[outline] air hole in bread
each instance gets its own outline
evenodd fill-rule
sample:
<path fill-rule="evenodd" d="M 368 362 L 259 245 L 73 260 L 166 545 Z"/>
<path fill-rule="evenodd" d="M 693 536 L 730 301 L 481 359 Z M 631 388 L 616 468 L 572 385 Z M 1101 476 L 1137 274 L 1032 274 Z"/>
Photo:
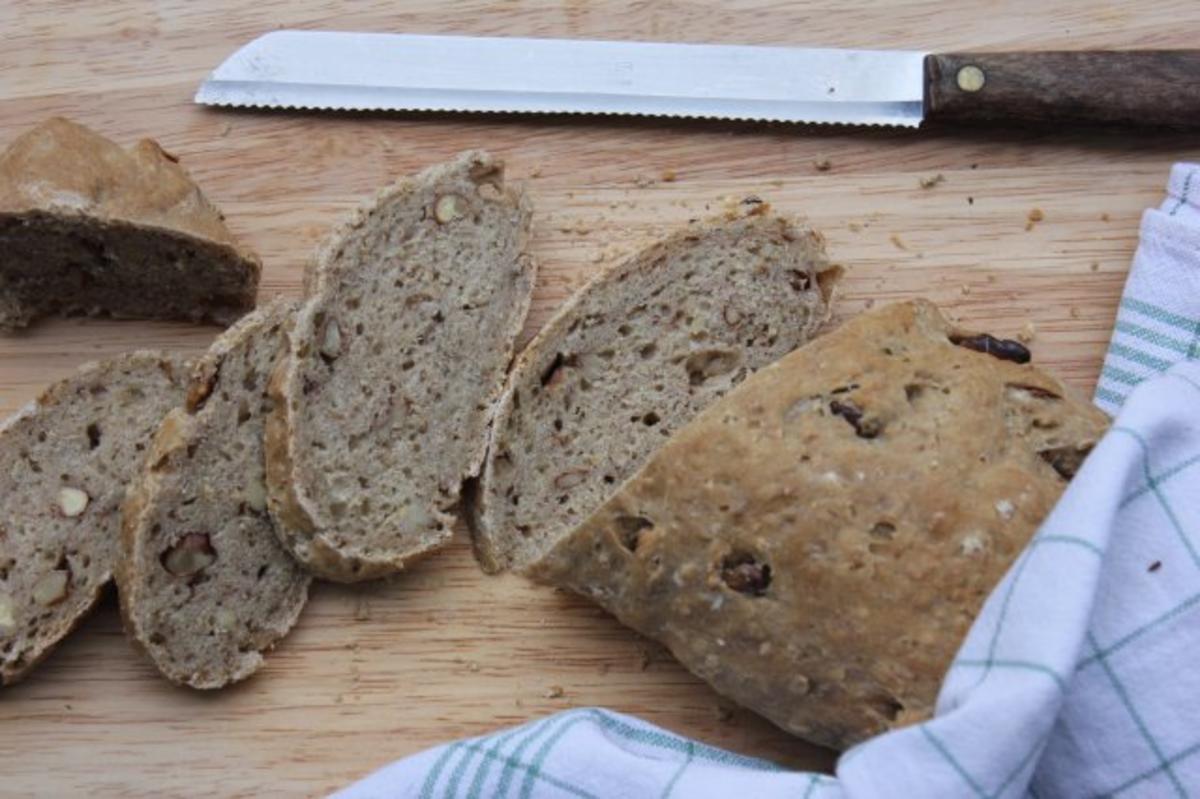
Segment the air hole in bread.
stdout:
<path fill-rule="evenodd" d="M 1041 450 L 1037 454 L 1052 467 L 1065 481 L 1073 478 L 1091 450 L 1090 446 L 1081 447 L 1069 446 L 1061 446 Z"/>
<path fill-rule="evenodd" d="M 641 417 L 641 422 L 647 426 L 653 426 L 657 424 L 661 421 L 660 417 L 655 411 L 650 411 Z"/>
<path fill-rule="evenodd" d="M 889 521 L 882 520 L 875 523 L 868 533 L 874 538 L 889 540 L 894 536 L 896 529 L 895 524 Z"/>
<path fill-rule="evenodd" d="M 882 424 L 878 419 L 865 416 L 864 412 L 855 402 L 848 400 L 832 400 L 829 405 L 830 413 L 843 419 L 852 426 L 857 436 L 861 438 L 870 439 L 876 438 L 882 430 Z"/>
<path fill-rule="evenodd" d="M 1020 402 L 1026 402 L 1032 399 L 1053 401 L 1063 399 L 1060 395 L 1054 392 L 1035 385 L 1010 383 L 1004 385 L 1008 399 Z"/>
<path fill-rule="evenodd" d="M 657 346 L 654 342 L 650 342 L 639 349 L 639 356 L 644 359 L 649 359 L 657 352 Z"/>
<path fill-rule="evenodd" d="M 575 355 L 565 355 L 557 352 L 552 362 L 543 372 L 540 383 L 544 387 L 550 387 L 558 384 L 565 376 L 563 369 L 577 367 L 578 359 Z M 518 407 L 518 396 L 514 392 L 513 399 L 514 408 Z"/>
<path fill-rule="evenodd" d="M 883 692 L 877 695 L 866 698 L 867 705 L 889 722 L 895 723 L 898 720 L 900 715 L 905 709 L 903 704 L 899 699 L 887 692 Z"/>
<path fill-rule="evenodd" d="M 732 590 L 750 596 L 759 597 L 764 596 L 771 583 L 772 577 L 770 565 L 759 561 L 754 555 L 746 552 L 734 552 L 723 559 L 720 566 L 720 574 L 722 581 Z"/>
<path fill-rule="evenodd" d="M 622 515 L 615 518 L 616 530 L 616 536 L 622 547 L 631 553 L 635 553 L 638 548 L 643 530 L 653 527 L 653 522 L 642 516 L 634 516 Z"/>
<path fill-rule="evenodd" d="M 696 352 L 686 358 L 685 367 L 689 380 L 690 385 L 695 386 L 701 385 L 710 379 L 732 371 L 739 365 L 740 357 L 736 351 L 711 349 Z"/>
<path fill-rule="evenodd" d="M 102 436 L 101 430 L 98 424 L 94 422 L 87 426 L 86 431 L 90 449 L 95 449 L 100 445 Z"/>

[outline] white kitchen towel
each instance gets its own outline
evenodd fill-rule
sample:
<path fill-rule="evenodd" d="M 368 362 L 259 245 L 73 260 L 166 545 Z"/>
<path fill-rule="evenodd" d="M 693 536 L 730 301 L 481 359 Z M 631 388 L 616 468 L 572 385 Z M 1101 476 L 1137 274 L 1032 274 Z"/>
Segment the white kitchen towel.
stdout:
<path fill-rule="evenodd" d="M 1096 404 L 1114 416 L 1132 388 L 1148 378 L 1163 373 L 1176 361 L 1200 359 L 1200 177 L 1200 164 L 1177 164 L 1171 171 L 1166 199 L 1158 209 L 1146 210 L 1142 220 L 1141 242 L 1126 284 L 1109 348 L 1095 396 Z"/>
<path fill-rule="evenodd" d="M 569 711 L 499 733 L 440 746 L 389 765 L 338 794 L 342 798 L 475 797 L 636 799 L 640 798 L 869 799 L 1143 797 L 1200 797 L 1200 373 L 1196 340 L 1200 306 L 1200 217 L 1192 194 L 1200 191 L 1200 168 L 1181 165 L 1173 171 L 1168 202 L 1146 215 L 1108 361 L 1127 382 L 1106 375 L 1096 402 L 1120 414 L 1038 532 L 988 600 L 945 678 L 933 720 L 874 738 L 842 754 L 834 777 L 790 771 L 688 740 L 627 716 L 592 708 Z"/>

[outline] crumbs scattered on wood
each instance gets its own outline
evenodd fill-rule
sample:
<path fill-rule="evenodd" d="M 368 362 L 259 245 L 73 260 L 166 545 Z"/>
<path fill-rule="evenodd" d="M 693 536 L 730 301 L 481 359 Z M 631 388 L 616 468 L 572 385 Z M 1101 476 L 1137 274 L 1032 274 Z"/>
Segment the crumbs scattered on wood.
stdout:
<path fill-rule="evenodd" d="M 1028 343 L 1033 341 L 1036 335 L 1036 328 L 1033 322 L 1027 321 L 1017 334 L 1017 339 L 1023 343 Z"/>
<path fill-rule="evenodd" d="M 960 287 L 960 291 L 962 295 L 969 295 L 971 291 L 970 285 L 966 284 L 962 284 Z"/>
<path fill-rule="evenodd" d="M 481 667 L 477 661 L 472 660 L 468 662 L 467 667 L 469 672 L 475 673 L 479 672 Z"/>
<path fill-rule="evenodd" d="M 1025 231 L 1031 231 L 1037 223 L 1044 221 L 1044 212 L 1039 208 L 1035 207 L 1028 212 L 1027 217 L 1027 221 L 1025 227 Z"/>
<path fill-rule="evenodd" d="M 356 602 L 353 617 L 357 621 L 366 621 L 370 619 L 370 606 L 368 601 L 364 598 L 359 597 Z"/>
<path fill-rule="evenodd" d="M 889 236 L 889 241 L 898 249 L 906 251 L 910 248 L 906 245 L 898 234 L 894 233 Z"/>
<path fill-rule="evenodd" d="M 232 129 L 232 123 L 226 122 L 222 127 L 219 132 L 219 137 L 227 137 L 231 133 Z"/>
<path fill-rule="evenodd" d="M 849 222 L 847 226 L 850 231 L 854 233 L 860 233 L 863 229 L 863 225 L 859 223 L 855 222 Z"/>
<path fill-rule="evenodd" d="M 667 169 L 663 171 L 660 175 L 659 179 L 665 183 L 675 182 L 677 179 L 676 171 Z"/>
<path fill-rule="evenodd" d="M 819 172 L 825 172 L 831 170 L 833 165 L 831 159 L 823 157 L 814 160 L 813 165 L 814 169 Z"/>
<path fill-rule="evenodd" d="M 564 697 L 565 692 L 562 686 L 556 685 L 549 686 L 544 695 L 546 699 L 554 699 Z"/>
<path fill-rule="evenodd" d="M 1157 571 L 1161 568 L 1162 564 L 1161 560 L 1157 560 L 1150 564 L 1147 571 L 1152 573 Z"/>
<path fill-rule="evenodd" d="M 1069 314 L 1072 319 L 1079 319 L 1082 315 L 1081 309 L 1079 307 L 1073 306 L 1070 309 Z"/>
<path fill-rule="evenodd" d="M 639 188 L 645 188 L 653 185 L 655 181 L 642 175 L 637 175 L 634 180 L 634 184 Z"/>
<path fill-rule="evenodd" d="M 1109 213 L 1105 212 L 1100 214 L 1100 220 L 1104 222 L 1110 222 L 1110 217 Z"/>
<path fill-rule="evenodd" d="M 529 177 L 534 178 L 540 177 L 542 175 L 543 171 L 542 167 L 539 165 L 532 168 L 529 172 Z"/>
<path fill-rule="evenodd" d="M 946 177 L 941 173 L 937 173 L 936 175 L 923 177 L 919 178 L 919 184 L 922 189 L 931 189 L 944 182 Z"/>
<path fill-rule="evenodd" d="M 1099 262 L 1092 262 L 1090 265 L 1090 271 L 1094 272 L 1098 271 L 1100 266 Z"/>
<path fill-rule="evenodd" d="M 974 198 L 973 196 L 969 196 L 966 198 L 969 205 L 973 205 L 974 203 Z"/>

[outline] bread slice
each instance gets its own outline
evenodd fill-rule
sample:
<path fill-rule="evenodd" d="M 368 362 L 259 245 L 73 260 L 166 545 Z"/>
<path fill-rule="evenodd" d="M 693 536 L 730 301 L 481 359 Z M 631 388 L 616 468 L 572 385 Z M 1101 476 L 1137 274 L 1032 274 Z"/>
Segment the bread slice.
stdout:
<path fill-rule="evenodd" d="M 169 680 L 198 689 L 217 688 L 250 676 L 263 662 L 263 655 L 294 625 L 306 601 L 310 578 L 277 541 L 266 505 L 263 423 L 270 404 L 266 391 L 268 377 L 285 341 L 284 330 L 295 307 L 278 299 L 244 318 L 218 338 L 195 368 L 185 407 L 176 408 L 163 420 L 141 473 L 133 480 L 123 512 L 124 557 L 116 575 L 127 632 Z"/>
<path fill-rule="evenodd" d="M 166 412 L 184 399 L 187 369 L 184 361 L 161 353 L 138 352 L 82 367 L 77 373 L 51 386 L 0 428 L 0 685 L 12 684 L 25 676 L 94 606 L 111 576 L 120 554 L 119 506 L 129 481 L 148 448 L 155 427 Z"/>
<path fill-rule="evenodd" d="M 151 140 L 143 140 L 128 151 L 87 128 L 61 118 L 52 118 L 16 139 L 0 157 L 0 330 L 22 327 L 46 314 L 106 314 L 110 316 L 230 322 L 253 307 L 261 268 L 257 257 L 238 245 L 224 224 L 222 213 L 207 200 L 175 158 Z"/>
<path fill-rule="evenodd" d="M 591 597 L 633 628 L 666 644 L 681 662 L 716 689 L 796 735 L 837 748 L 931 716 L 941 680 L 984 600 L 1034 533 L 1109 422 L 1092 404 L 1073 399 L 1058 381 L 1026 362 L 1030 355 L 1021 345 L 959 330 L 947 322 L 932 304 L 920 300 L 868 312 L 760 371 L 673 436 L 625 486 L 530 570 L 533 576 Z"/>
<path fill-rule="evenodd" d="M 298 313 L 287 360 L 282 361 L 271 385 L 276 404 L 267 426 L 269 504 L 283 542 L 315 575 L 346 582 L 374 578 L 400 570 L 414 558 L 448 543 L 463 480 L 476 474 L 484 454 L 488 424 L 530 302 L 536 267 L 525 251 L 531 211 L 522 191 L 504 184 L 503 163 L 483 152 L 469 152 L 386 189 L 325 244 L 309 277 L 309 298 Z"/>
<path fill-rule="evenodd" d="M 782 219 L 754 212 L 748 216 L 683 230 L 601 275 L 569 301 L 530 344 L 515 366 L 499 408 L 475 512 L 475 548 L 485 570 L 522 569 L 592 512 L 676 430 L 753 371 L 809 340 L 828 317 L 830 293 L 839 270 L 827 263 L 820 235 Z"/>

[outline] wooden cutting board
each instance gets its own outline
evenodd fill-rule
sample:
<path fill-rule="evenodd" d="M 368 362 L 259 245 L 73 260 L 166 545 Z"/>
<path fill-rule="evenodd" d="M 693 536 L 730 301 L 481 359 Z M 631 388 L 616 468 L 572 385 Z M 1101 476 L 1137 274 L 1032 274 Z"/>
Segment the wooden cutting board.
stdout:
<path fill-rule="evenodd" d="M 845 4 L 800 0 L 536 0 L 371 2 L 339 15 L 325 2 L 163 2 L 102 0 L 68 10 L 53 2 L 6 3 L 0 9 L 0 142 L 54 113 L 69 115 L 124 143 L 151 135 L 179 157 L 266 264 L 262 294 L 298 295 L 302 265 L 325 230 L 364 196 L 391 179 L 469 147 L 486 146 L 507 158 L 512 176 L 527 179 L 537 208 L 536 251 L 543 270 L 526 336 L 536 330 L 568 293 L 601 268 L 686 220 L 719 211 L 726 197 L 757 193 L 782 211 L 805 215 L 826 234 L 830 254 L 847 268 L 839 318 L 882 302 L 924 294 L 978 328 L 1011 337 L 1032 323 L 1034 357 L 1086 394 L 1096 379 L 1143 209 L 1158 202 L 1171 161 L 1200 158 L 1195 135 L 1008 130 L 906 132 L 635 120 L 220 112 L 192 106 L 190 96 L 204 75 L 241 42 L 278 27 L 922 48 L 1194 47 L 1200 7 L 1194 0 L 1143 2 L 1011 0 L 870 0 Z M 450 738 L 479 734 L 569 707 L 603 705 L 730 749 L 799 767 L 828 769 L 833 759 L 719 698 L 668 657 L 585 602 L 509 578 L 483 577 L 463 541 L 400 579 L 354 588 L 319 585 L 298 627 L 253 681 L 211 696 L 170 687 L 124 641 L 111 599 L 25 683 L 0 693 L 0 791 L 6 795 L 245 796 L 321 794 L 393 759 Z M 84 361 L 147 345 L 200 351 L 215 329 L 175 324 L 58 319 L 0 341 L 0 412 L 7 414 Z"/>

